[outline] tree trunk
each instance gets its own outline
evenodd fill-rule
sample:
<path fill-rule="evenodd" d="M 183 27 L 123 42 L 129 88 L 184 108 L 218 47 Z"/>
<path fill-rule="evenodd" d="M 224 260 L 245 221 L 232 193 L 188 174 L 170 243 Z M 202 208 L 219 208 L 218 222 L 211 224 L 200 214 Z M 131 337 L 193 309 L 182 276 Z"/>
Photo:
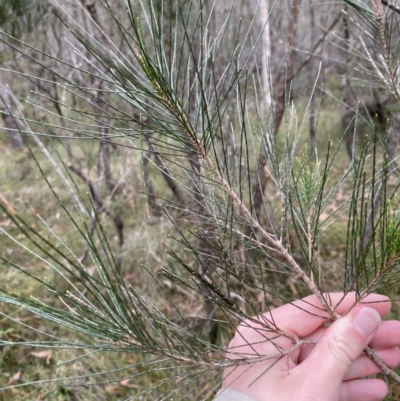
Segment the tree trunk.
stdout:
<path fill-rule="evenodd" d="M 270 70 L 269 65 L 271 57 L 271 38 L 270 34 L 269 13 L 269 0 L 264 0 L 260 5 L 260 15 L 261 23 L 263 27 L 262 40 L 263 53 L 262 62 L 262 79 L 263 101 L 264 111 L 266 114 L 269 113 L 271 104 L 271 95 L 270 74 Z"/>
<path fill-rule="evenodd" d="M 345 68 L 346 68 L 342 84 L 343 102 L 345 106 L 345 110 L 342 119 L 342 124 L 343 132 L 346 132 L 345 143 L 346 141 L 346 150 L 351 161 L 354 156 L 353 141 L 354 143 L 354 131 L 352 122 L 355 114 L 351 106 L 351 101 L 352 99 L 350 87 L 348 79 L 348 71 L 350 60 L 350 34 L 348 21 L 347 14 L 343 14 L 344 35 L 345 51 Z M 344 6 L 345 12 L 347 9 L 347 5 Z"/>
<path fill-rule="evenodd" d="M 316 113 L 315 94 L 313 90 L 315 84 L 316 70 L 317 70 L 315 61 L 312 59 L 310 69 L 310 78 L 311 96 L 310 100 L 309 121 L 309 131 L 310 135 L 309 142 L 309 154 L 311 160 L 315 158 L 316 152 L 316 123 L 315 119 Z M 311 39 L 311 43 L 315 43 L 315 16 L 313 6 L 310 1 L 310 17 Z"/>
<path fill-rule="evenodd" d="M 289 21 L 289 31 L 287 39 L 287 46 L 288 48 L 286 60 L 286 70 L 282 72 L 280 79 L 276 88 L 275 95 L 275 104 L 274 102 L 275 110 L 274 127 L 276 132 L 278 132 L 281 122 L 283 118 L 287 101 L 286 100 L 287 91 L 286 91 L 288 82 L 287 78 L 293 76 L 293 52 L 292 47 L 293 47 L 297 32 L 299 11 L 302 1 L 303 0 L 293 0 L 292 3 L 290 20 Z"/>
<path fill-rule="evenodd" d="M 293 52 L 291 48 L 294 42 L 297 30 L 298 14 L 302 0 L 293 0 L 292 5 L 292 9 L 290 21 L 290 27 L 288 35 L 288 40 L 287 69 L 286 74 L 282 73 L 280 81 L 276 90 L 275 102 L 274 106 L 275 110 L 274 127 L 276 133 L 283 117 L 286 103 L 286 95 L 287 77 L 291 77 L 293 73 Z M 268 178 L 265 169 L 267 162 L 267 156 L 262 142 L 260 153 L 257 162 L 257 169 L 256 176 L 253 180 L 253 188 L 252 186 L 254 213 L 256 217 L 260 219 L 260 214 L 261 208 L 264 202 L 264 193 Z M 270 92 L 266 93 L 266 86 L 263 72 L 263 79 L 264 99 L 270 99 Z M 265 34 L 264 43 L 270 43 L 269 28 L 268 30 L 268 34 Z M 268 13 L 264 10 L 267 8 L 267 1 L 263 3 L 264 9 L 263 13 Z M 269 54 L 270 52 L 270 45 L 269 47 Z"/>
<path fill-rule="evenodd" d="M 11 95 L 9 93 L 6 87 L 2 84 L 0 84 L 0 112 L 3 120 L 7 141 L 12 148 L 18 150 L 23 150 L 23 144 L 21 136 L 15 123 L 13 118 L 10 114 L 12 103 Z"/>

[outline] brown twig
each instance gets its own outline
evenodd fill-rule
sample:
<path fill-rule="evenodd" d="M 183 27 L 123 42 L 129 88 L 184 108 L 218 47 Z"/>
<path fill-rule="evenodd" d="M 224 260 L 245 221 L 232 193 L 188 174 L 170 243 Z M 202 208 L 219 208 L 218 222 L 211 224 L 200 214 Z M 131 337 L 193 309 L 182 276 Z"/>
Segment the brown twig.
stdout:
<path fill-rule="evenodd" d="M 396 6 L 389 1 L 385 0 L 381 0 L 384 5 L 396 12 L 400 14 L 400 8 Z"/>
<path fill-rule="evenodd" d="M 297 276 L 302 279 L 309 289 L 317 298 L 329 314 L 336 319 L 337 315 L 322 295 L 320 290 L 316 286 L 315 284 L 307 275 L 284 246 L 281 241 L 274 237 L 274 235 L 269 233 L 260 225 L 258 221 L 250 212 L 246 206 L 237 194 L 231 187 L 227 181 L 215 167 L 212 161 L 206 153 L 203 153 L 203 157 L 209 167 L 216 176 L 222 185 L 252 225 L 253 229 L 258 230 L 265 239 L 269 243 L 282 255 L 294 270 Z"/>
<path fill-rule="evenodd" d="M 16 212 L 12 205 L 8 202 L 4 196 L 0 193 L 0 202 L 3 203 L 4 206 L 7 210 L 12 216 L 16 216 L 17 213 Z"/>
<path fill-rule="evenodd" d="M 211 361 L 202 360 L 186 357 L 181 354 L 174 354 L 165 350 L 160 352 L 167 358 L 169 358 L 185 364 L 192 364 L 197 366 L 201 366 L 213 368 L 219 368 L 223 369 L 231 367 L 236 367 L 239 365 L 244 365 L 257 363 L 275 359 L 279 360 L 288 355 L 289 355 L 299 348 L 305 345 L 312 345 L 317 342 L 314 340 L 303 340 L 297 339 L 289 350 L 282 350 L 275 354 L 262 355 L 255 358 L 253 353 L 248 358 L 239 352 L 236 353 L 231 350 L 229 352 L 231 355 L 242 356 L 241 358 L 229 359 L 222 361 L 211 360 Z M 138 347 L 141 347 L 145 352 L 154 353 L 153 349 L 145 347 L 141 344 L 130 338 L 112 344 L 125 345 L 129 346 L 133 344 Z M 157 356 L 161 350 L 157 348 Z"/>
<path fill-rule="evenodd" d="M 386 65 L 386 69 L 388 73 L 393 93 L 397 100 L 400 101 L 400 92 L 399 92 L 395 74 L 393 70 L 392 63 L 391 55 L 386 42 L 386 30 L 384 22 L 384 14 L 382 5 L 383 1 L 381 0 L 374 0 L 376 8 L 376 19 L 378 24 L 379 30 L 379 34 L 382 48 L 383 48 Z"/>
<path fill-rule="evenodd" d="M 389 377 L 390 377 L 398 383 L 400 383 L 400 377 L 394 370 L 389 368 L 385 363 L 370 347 L 365 347 L 364 351 L 369 357 L 372 360 L 378 365 L 382 372 L 384 374 Z"/>

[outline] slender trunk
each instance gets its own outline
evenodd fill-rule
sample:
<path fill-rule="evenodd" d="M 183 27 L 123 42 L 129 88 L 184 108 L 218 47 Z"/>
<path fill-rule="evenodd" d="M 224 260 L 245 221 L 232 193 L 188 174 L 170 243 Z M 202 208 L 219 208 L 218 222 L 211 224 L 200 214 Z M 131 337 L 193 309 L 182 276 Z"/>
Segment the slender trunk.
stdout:
<path fill-rule="evenodd" d="M 122 251 L 124 244 L 124 222 L 120 215 L 110 210 L 106 205 L 106 204 L 96 190 L 92 182 L 89 177 L 85 175 L 83 171 L 75 166 L 70 164 L 69 169 L 82 179 L 87 186 L 95 207 L 98 215 L 104 212 L 107 216 L 111 218 L 115 225 L 117 233 L 119 245 L 119 252 L 116 259 L 116 263 L 115 267 L 119 270 L 121 269 L 122 261 Z"/>
<path fill-rule="evenodd" d="M 261 73 L 263 94 L 264 110 L 265 114 L 269 113 L 270 108 L 271 104 L 271 95 L 270 74 L 270 70 L 269 65 L 271 57 L 271 38 L 270 34 L 269 13 L 269 0 L 264 0 L 260 5 L 260 15 L 261 23 L 263 27 L 262 40 L 263 53 L 262 62 L 262 69 Z"/>
<path fill-rule="evenodd" d="M 0 112 L 2 113 L 2 117 L 8 142 L 12 149 L 21 150 L 23 149 L 23 144 L 21 136 L 14 122 L 13 118 L 9 115 L 6 115 L 7 111 L 2 108 L 0 108 Z"/>
<path fill-rule="evenodd" d="M 277 87 L 274 106 L 275 111 L 274 116 L 274 124 L 276 133 L 283 117 L 286 103 L 286 97 L 287 77 L 291 77 L 293 73 L 293 52 L 291 48 L 294 42 L 297 30 L 297 26 L 299 10 L 302 0 L 293 0 L 292 5 L 292 10 L 289 24 L 290 26 L 287 42 L 288 42 L 287 64 L 286 73 L 283 73 Z M 253 197 L 254 214 L 259 220 L 260 216 L 261 208 L 264 202 L 264 193 L 268 179 L 268 174 L 266 174 L 265 168 L 267 164 L 267 155 L 265 151 L 264 145 L 262 142 L 260 153 L 257 162 L 257 169 L 256 176 L 253 180 L 253 185 L 252 189 Z M 264 93 L 264 100 L 270 98 L 270 91 L 266 95 L 265 78 L 264 79 L 263 85 Z M 269 30 L 267 34 L 265 34 L 266 40 L 270 41 Z M 267 2 L 262 4 L 266 7 Z"/>
<path fill-rule="evenodd" d="M 111 168 L 110 151 L 110 144 L 104 140 L 106 132 L 102 132 L 102 139 L 100 143 L 100 155 L 101 165 L 104 175 L 105 182 L 108 190 L 111 194 L 113 192 L 116 186 L 113 176 Z"/>
<path fill-rule="evenodd" d="M 309 115 L 309 131 L 310 135 L 309 142 L 309 154 L 311 160 L 315 158 L 316 152 L 316 120 L 315 118 L 316 114 L 316 110 L 315 93 L 311 93 Z M 315 17 L 313 5 L 310 1 L 310 17 L 311 39 L 311 43 L 315 43 Z M 311 91 L 313 88 L 315 83 L 316 71 L 315 60 L 312 59 L 310 69 L 310 81 Z"/>
<path fill-rule="evenodd" d="M 153 181 L 149 172 L 149 168 L 148 167 L 150 158 L 152 154 L 151 151 L 152 143 L 149 146 L 149 151 L 145 152 L 143 156 L 143 174 L 145 190 L 145 194 L 147 198 L 149 210 L 147 212 L 150 218 L 150 209 L 153 214 L 158 214 L 160 209 L 157 203 L 155 194 L 154 190 Z"/>
<path fill-rule="evenodd" d="M 343 132 L 346 132 L 346 149 L 349 157 L 352 161 L 354 154 L 353 144 L 354 142 L 354 129 L 352 129 L 352 121 L 354 117 L 354 113 L 351 106 L 351 102 L 352 98 L 351 93 L 348 77 L 348 71 L 350 60 L 350 34 L 348 21 L 347 17 L 347 13 L 344 13 L 343 16 L 344 34 L 345 52 L 345 72 L 342 84 L 343 102 L 345 106 L 345 110 L 342 119 L 342 124 Z M 345 5 L 343 10 L 347 11 L 347 5 Z"/>
<path fill-rule="evenodd" d="M 150 140 L 149 143 L 149 149 L 152 153 L 154 157 L 154 161 L 161 173 L 166 183 L 174 195 L 178 204 L 182 207 L 187 207 L 187 203 L 185 199 L 184 194 L 181 190 L 176 180 L 174 179 L 166 165 L 164 163 L 160 155 L 156 150 L 154 146 Z"/>
<path fill-rule="evenodd" d="M 100 127 L 100 134 L 101 138 L 100 147 L 100 155 L 101 165 L 104 175 L 105 182 L 108 190 L 111 193 L 115 188 L 115 181 L 112 173 L 110 157 L 110 142 L 106 140 L 107 136 L 108 128 L 106 119 L 100 117 L 98 120 Z M 92 20 L 100 29 L 95 29 L 93 34 L 94 38 L 105 45 L 109 42 L 108 41 L 104 28 L 98 14 L 96 1 L 80 0 L 81 4 L 85 7 Z M 103 101 L 104 93 L 101 91 L 103 82 L 95 83 L 93 76 L 92 81 L 93 87 L 97 90 L 97 94 L 94 97 L 94 105 L 97 110 L 95 111 L 102 111 L 107 112 L 107 104 Z"/>
<path fill-rule="evenodd" d="M 299 11 L 302 1 L 303 0 L 293 0 L 292 2 L 291 13 L 289 21 L 289 30 L 287 40 L 287 47 L 288 49 L 286 59 L 286 68 L 284 72 L 282 72 L 281 76 L 276 88 L 274 97 L 275 99 L 274 106 L 275 110 L 274 127 L 277 133 L 283 118 L 287 101 L 287 91 L 288 77 L 293 76 L 293 52 L 292 48 L 296 37 L 298 25 L 298 19 Z"/>
<path fill-rule="evenodd" d="M 17 126 L 12 116 L 10 115 L 12 102 L 11 96 L 8 92 L 7 88 L 2 84 L 0 84 L 0 111 L 4 125 L 5 131 L 9 145 L 13 148 L 19 150 L 23 150 L 23 144 L 22 139 Z"/>

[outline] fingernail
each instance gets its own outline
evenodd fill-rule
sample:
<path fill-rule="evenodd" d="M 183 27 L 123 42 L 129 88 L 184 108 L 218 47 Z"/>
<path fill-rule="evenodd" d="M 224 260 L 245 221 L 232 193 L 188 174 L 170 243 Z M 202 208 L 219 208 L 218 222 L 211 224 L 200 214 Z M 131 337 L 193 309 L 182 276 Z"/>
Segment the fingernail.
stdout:
<path fill-rule="evenodd" d="M 376 331 L 381 321 L 380 315 L 375 309 L 369 308 L 363 308 L 354 316 L 353 320 L 353 324 L 356 329 L 361 335 L 365 337 L 369 337 L 373 333 Z"/>

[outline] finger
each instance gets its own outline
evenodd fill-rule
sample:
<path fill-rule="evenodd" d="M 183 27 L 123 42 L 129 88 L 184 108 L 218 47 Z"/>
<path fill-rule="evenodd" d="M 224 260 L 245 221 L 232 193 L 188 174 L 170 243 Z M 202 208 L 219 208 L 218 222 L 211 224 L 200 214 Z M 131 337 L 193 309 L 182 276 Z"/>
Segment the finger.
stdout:
<path fill-rule="evenodd" d="M 387 348 L 396 347 L 400 345 L 400 321 L 386 321 L 381 323 L 378 329 L 370 343 L 369 346 L 374 349 L 380 349 Z M 319 341 L 325 333 L 328 328 L 326 327 L 321 327 L 314 332 L 310 335 L 305 337 L 304 340 L 312 340 Z M 301 349 L 298 362 L 300 363 L 307 358 L 314 348 L 313 344 L 308 346 L 303 346 Z"/>
<path fill-rule="evenodd" d="M 291 339 L 277 335 L 273 328 L 277 328 L 290 335 L 302 338 L 316 331 L 320 326 L 328 321 L 331 317 L 324 309 L 317 297 L 313 295 L 308 297 L 283 306 L 257 317 L 260 322 L 260 325 L 251 320 L 244 320 L 237 329 L 233 342 L 230 357 L 237 358 L 247 357 L 254 355 L 279 354 L 279 352 L 289 349 L 293 345 Z M 343 293 L 330 293 L 324 295 L 332 306 L 336 308 L 337 313 L 342 314 L 354 305 L 356 297 L 355 293 L 349 293 L 345 297 Z M 371 294 L 362 301 L 364 303 L 378 311 L 379 315 L 384 315 L 390 311 L 391 304 L 388 298 L 384 296 L 376 294 Z M 297 360 L 300 350 L 299 348 L 291 354 L 293 362 Z M 353 310 L 358 311 L 362 306 L 358 305 Z"/>
<path fill-rule="evenodd" d="M 351 365 L 344 377 L 344 380 L 349 380 L 358 379 L 362 377 L 373 375 L 381 372 L 381 370 L 367 355 L 363 354 L 355 361 Z M 394 347 L 386 349 L 375 350 L 375 352 L 384 362 L 388 367 L 392 369 L 397 367 L 400 363 L 400 351 L 398 347 Z"/>
<path fill-rule="evenodd" d="M 370 379 L 366 380 L 354 380 L 343 382 L 340 388 L 339 399 L 341 401 L 379 401 L 383 400 L 386 396 L 388 392 L 388 388 L 385 382 L 381 380 L 375 379 Z"/>
<path fill-rule="evenodd" d="M 386 321 L 382 322 L 375 335 L 371 341 L 369 345 L 370 347 L 375 349 L 378 348 L 387 348 L 400 345 L 400 321 Z"/>
<path fill-rule="evenodd" d="M 344 377 L 344 380 L 350 380 L 359 378 L 379 373 L 381 373 L 381 369 L 366 355 L 362 353 L 357 360 L 352 363 Z M 397 368 L 400 364 L 400 351 L 398 347 L 391 347 L 391 348 L 375 350 L 374 351 L 384 362 L 389 368 Z M 314 345 L 307 350 L 308 355 L 313 351 Z M 303 351 L 301 357 L 305 357 Z"/>
<path fill-rule="evenodd" d="M 311 383 L 316 381 L 322 386 L 339 389 L 342 381 L 351 365 L 356 361 L 370 341 L 378 328 L 381 321 L 378 312 L 374 309 L 368 308 L 364 308 L 359 311 L 353 311 L 333 323 L 318 342 L 309 357 L 304 360 L 302 364 L 298 365 L 295 369 L 303 373 L 307 380 Z"/>
<path fill-rule="evenodd" d="M 396 346 L 400 346 L 400 321 L 396 321 L 383 321 L 380 325 L 369 345 L 372 348 L 386 348 Z M 318 341 L 324 334 L 328 327 L 321 327 L 313 333 L 309 335 L 304 337 L 303 340 L 314 340 Z"/>
<path fill-rule="evenodd" d="M 323 306 L 316 296 L 313 295 L 283 306 L 264 314 L 259 317 L 260 321 L 279 328 L 286 333 L 302 338 L 309 335 L 315 331 L 325 323 L 331 320 L 329 313 L 325 311 Z M 345 297 L 343 293 L 330 293 L 324 295 L 328 302 L 336 311 L 340 315 L 346 313 L 354 305 L 356 298 L 355 293 L 348 293 Z M 365 305 L 376 310 L 382 317 L 390 311 L 391 305 L 389 298 L 385 296 L 376 294 L 371 294 L 363 300 L 362 304 L 355 307 L 358 311 Z"/>

